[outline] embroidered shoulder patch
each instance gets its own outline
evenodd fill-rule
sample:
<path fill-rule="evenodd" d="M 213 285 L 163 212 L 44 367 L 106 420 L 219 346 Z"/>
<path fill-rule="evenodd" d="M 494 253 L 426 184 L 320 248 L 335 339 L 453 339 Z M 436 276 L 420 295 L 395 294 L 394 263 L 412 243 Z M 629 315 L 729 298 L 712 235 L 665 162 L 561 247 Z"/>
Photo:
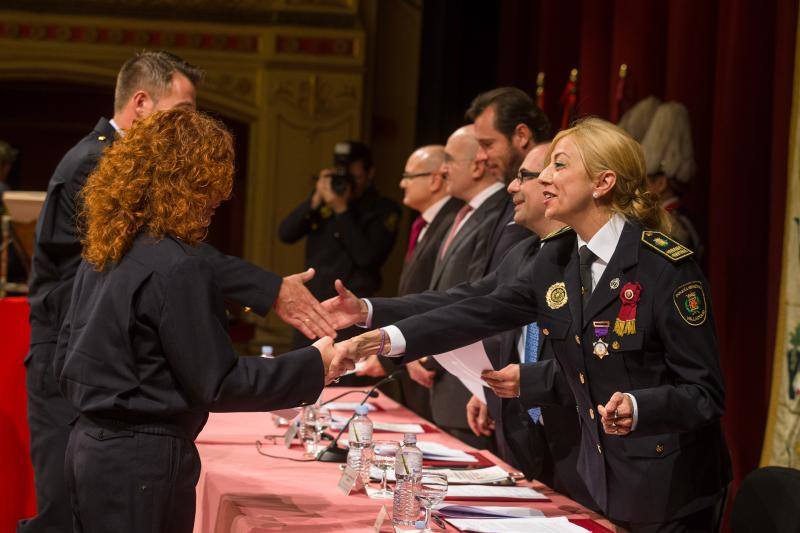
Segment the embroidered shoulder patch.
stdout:
<path fill-rule="evenodd" d="M 661 232 L 647 230 L 642 232 L 641 241 L 654 250 L 665 256 L 673 261 L 678 261 L 693 254 L 694 252 Z"/>
<path fill-rule="evenodd" d="M 693 281 L 681 285 L 673 292 L 673 300 L 677 310 L 683 320 L 691 326 L 700 326 L 706 321 L 707 315 L 707 304 L 702 285 L 700 281 Z"/>
<path fill-rule="evenodd" d="M 552 239 L 572 231 L 572 228 L 569 226 L 565 226 L 541 238 L 542 242 Z"/>

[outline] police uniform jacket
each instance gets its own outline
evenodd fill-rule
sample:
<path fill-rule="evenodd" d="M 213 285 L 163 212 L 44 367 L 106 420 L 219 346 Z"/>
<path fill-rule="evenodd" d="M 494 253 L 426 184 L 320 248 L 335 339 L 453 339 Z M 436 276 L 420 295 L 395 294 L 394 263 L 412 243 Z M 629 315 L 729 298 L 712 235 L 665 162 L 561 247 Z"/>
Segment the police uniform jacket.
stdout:
<path fill-rule="evenodd" d="M 576 237 L 570 229 L 548 239 L 526 275 L 511 284 L 501 285 L 490 295 L 465 299 L 453 305 L 397 322 L 406 340 L 405 360 L 412 359 L 433 351 L 441 352 L 464 345 L 498 331 L 538 321 L 544 341 L 543 351 L 554 355 L 528 367 L 532 375 L 523 376 L 522 401 L 527 405 L 576 404 L 582 428 L 578 470 L 597 505 L 609 518 L 629 522 L 663 522 L 685 516 L 715 504 L 731 477 L 730 462 L 719 422 L 724 410 L 724 391 L 711 308 L 706 292 L 707 284 L 697 265 L 688 256 L 692 253 L 665 236 L 626 222 L 613 256 L 583 312 Z M 638 426 L 626 437 L 604 434 L 596 408 L 617 391 L 631 393 L 638 403 Z M 636 307 L 635 331 L 613 332 L 616 319 L 621 314 L 622 292 L 635 282 L 641 289 Z M 612 325 L 604 340 L 609 343 L 608 354 L 601 359 L 592 353 L 596 337 L 594 321 L 608 321 Z"/>
<path fill-rule="evenodd" d="M 79 194 L 89 174 L 95 169 L 104 149 L 116 139 L 116 131 L 107 119 L 101 117 L 92 132 L 70 149 L 57 166 L 49 183 L 45 203 L 37 223 L 35 248 L 29 294 L 31 333 L 31 344 L 56 341 L 60 327 L 69 308 L 73 281 L 81 260 L 81 237 L 77 228 L 77 219 L 80 201 Z M 214 268 L 216 281 L 228 299 L 251 308 L 262 316 L 268 312 L 278 294 L 282 280 L 279 276 L 256 267 L 238 258 L 223 255 L 206 243 L 199 247 L 200 252 L 206 255 Z"/>
<path fill-rule="evenodd" d="M 283 242 L 291 244 L 307 236 L 305 266 L 315 268 L 316 276 L 306 284 L 310 291 L 320 300 L 335 296 L 334 280 L 338 278 L 342 280 L 348 288 L 357 294 L 372 295 L 381 287 L 380 270 L 394 246 L 401 209 L 394 201 L 379 195 L 375 188 L 371 187 L 356 201 L 350 203 L 348 210 L 341 214 L 337 214 L 323 204 L 317 209 L 311 209 L 310 199 L 303 202 L 282 221 L 279 227 L 279 237 Z"/>
<path fill-rule="evenodd" d="M 174 238 L 154 239 L 142 233 L 119 263 L 99 272 L 86 262 L 81 263 L 74 285 L 73 302 L 60 335 L 55 360 L 55 372 L 65 398 L 83 415 L 91 419 L 116 421 L 140 429 L 161 431 L 193 440 L 204 424 L 209 411 L 229 411 L 272 410 L 315 401 L 323 387 L 323 367 L 318 349 L 311 346 L 274 360 L 255 357 L 239 357 L 233 352 L 227 332 L 223 298 L 213 267 L 202 253 Z"/>

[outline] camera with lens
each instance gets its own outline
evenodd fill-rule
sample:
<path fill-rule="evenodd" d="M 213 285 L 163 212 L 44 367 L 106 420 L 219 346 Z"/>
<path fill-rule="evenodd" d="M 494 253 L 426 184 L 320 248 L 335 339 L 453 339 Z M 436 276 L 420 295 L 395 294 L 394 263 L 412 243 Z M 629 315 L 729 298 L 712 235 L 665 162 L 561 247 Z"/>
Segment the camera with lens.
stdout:
<path fill-rule="evenodd" d="M 350 173 L 349 168 L 351 163 L 357 159 L 354 156 L 354 143 L 347 141 L 338 143 L 334 146 L 333 171 L 331 181 L 331 190 L 340 197 L 347 193 L 348 189 L 353 190 L 355 187 L 355 177 Z"/>

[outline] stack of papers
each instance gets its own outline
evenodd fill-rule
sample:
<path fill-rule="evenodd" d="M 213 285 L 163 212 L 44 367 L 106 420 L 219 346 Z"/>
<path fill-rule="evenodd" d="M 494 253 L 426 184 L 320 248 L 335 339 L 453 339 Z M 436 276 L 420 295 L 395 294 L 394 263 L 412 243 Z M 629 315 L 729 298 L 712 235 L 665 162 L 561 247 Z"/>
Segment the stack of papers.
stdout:
<path fill-rule="evenodd" d="M 412 423 L 397 423 L 381 422 L 373 420 L 373 430 L 377 431 L 402 434 L 407 433 L 421 434 L 425 433 L 425 429 L 421 425 Z M 331 430 L 339 430 L 343 428 L 349 417 L 332 416 Z"/>
<path fill-rule="evenodd" d="M 458 519 L 446 518 L 447 522 L 464 532 L 489 533 L 529 533 L 533 532 L 550 533 L 585 533 L 587 530 L 570 522 L 566 517 L 531 517 L 511 520 L 505 519 Z"/>
<path fill-rule="evenodd" d="M 457 485 L 448 487 L 446 500 L 472 500 L 495 501 L 513 500 L 522 501 L 548 501 L 547 497 L 534 489 L 527 487 L 517 487 L 477 485 Z"/>
<path fill-rule="evenodd" d="M 491 484 L 506 481 L 509 476 L 508 472 L 497 466 L 467 470 L 438 469 L 437 472 L 446 473 L 448 480 L 448 484 Z"/>
<path fill-rule="evenodd" d="M 433 508 L 443 517 L 448 518 L 511 518 L 544 517 L 543 512 L 537 509 L 521 507 L 495 506 L 472 506 L 458 505 L 440 504 Z"/>
<path fill-rule="evenodd" d="M 419 441 L 416 445 L 423 453 L 423 458 L 428 460 L 460 462 L 469 463 L 476 463 L 479 461 L 475 457 L 461 450 L 450 448 L 444 445 L 438 443 L 425 441 Z"/>
<path fill-rule="evenodd" d="M 448 497 L 462 487 L 473 487 L 473 491 L 485 487 L 479 484 L 489 484 L 504 481 L 508 478 L 508 473 L 498 466 L 488 468 L 467 470 L 435 469 L 434 471 L 438 473 L 442 473 L 446 475 L 448 480 Z M 539 493 L 530 489 L 523 487 L 499 487 L 502 488 L 518 488 L 524 491 L 531 490 L 530 493 L 524 492 L 525 496 L 520 496 L 521 499 L 536 499 L 547 500 L 547 498 Z M 370 474 L 373 479 L 381 480 L 381 471 L 376 467 L 372 465 Z M 387 481 L 395 481 L 393 468 L 387 471 Z M 503 496 L 498 499 L 507 499 L 507 496 Z M 480 495 L 475 497 L 483 499 Z"/>

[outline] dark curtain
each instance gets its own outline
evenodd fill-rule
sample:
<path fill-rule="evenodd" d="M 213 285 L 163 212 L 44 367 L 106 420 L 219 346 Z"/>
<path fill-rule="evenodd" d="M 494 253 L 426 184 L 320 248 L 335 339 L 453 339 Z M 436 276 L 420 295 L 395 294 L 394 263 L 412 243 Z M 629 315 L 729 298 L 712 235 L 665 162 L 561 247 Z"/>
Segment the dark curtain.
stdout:
<path fill-rule="evenodd" d="M 621 111 L 650 94 L 684 103 L 690 112 L 698 172 L 684 200 L 706 244 L 706 268 L 710 281 L 727 389 L 727 412 L 724 421 L 737 481 L 758 465 L 768 405 L 781 261 L 781 248 L 785 206 L 788 139 L 798 0 L 668 0 L 571 0 L 551 1 L 511 0 L 475 4 L 453 0 L 425 2 L 425 33 L 421 61 L 421 81 L 444 70 L 460 77 L 433 88 L 420 86 L 419 142 L 441 142 L 460 123 L 465 105 L 481 88 L 512 84 L 534 94 L 537 71 L 546 72 L 546 111 L 555 125 L 561 122 L 561 104 L 558 100 L 572 68 L 579 68 L 578 114 L 610 117 L 619 67 L 623 62 L 630 67 Z M 451 35 L 462 37 L 469 26 L 469 47 L 454 46 Z M 497 50 L 490 62 L 484 57 L 489 50 Z M 435 103 L 436 113 L 428 113 Z"/>

